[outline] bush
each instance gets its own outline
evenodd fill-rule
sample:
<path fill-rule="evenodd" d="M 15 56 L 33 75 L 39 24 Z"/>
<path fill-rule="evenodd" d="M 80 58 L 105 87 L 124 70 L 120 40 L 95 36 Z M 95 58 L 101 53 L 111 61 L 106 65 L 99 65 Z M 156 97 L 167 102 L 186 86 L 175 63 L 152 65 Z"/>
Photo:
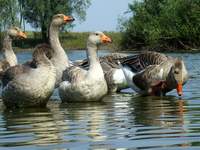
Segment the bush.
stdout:
<path fill-rule="evenodd" d="M 167 49 L 165 50 L 172 49 L 189 49 L 196 48 L 200 46 L 200 1 L 198 0 L 145 0 L 141 2 L 136 1 L 132 4 L 128 5 L 132 13 L 132 17 L 122 24 L 124 30 L 123 35 L 121 46 L 125 49 L 130 49 L 147 47 L 151 49 Z"/>

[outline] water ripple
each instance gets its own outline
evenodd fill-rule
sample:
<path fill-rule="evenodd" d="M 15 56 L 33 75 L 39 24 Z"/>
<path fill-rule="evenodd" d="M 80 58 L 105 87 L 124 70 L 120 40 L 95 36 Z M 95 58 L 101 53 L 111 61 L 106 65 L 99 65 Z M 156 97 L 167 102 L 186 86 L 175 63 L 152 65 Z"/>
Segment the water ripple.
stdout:
<path fill-rule="evenodd" d="M 47 108 L 33 108 L 9 111 L 3 105 L 1 100 L 0 103 L 0 149 L 14 149 L 18 150 L 25 149 L 39 149 L 43 150 L 56 149 L 54 150 L 63 149 L 142 149 L 163 150 L 196 149 L 200 149 L 200 96 L 198 83 L 200 83 L 198 66 L 200 65 L 200 61 L 199 60 L 200 54 L 182 54 L 191 75 L 190 79 L 184 87 L 184 94 L 183 99 L 177 98 L 175 91 L 170 92 L 168 97 L 141 97 L 129 91 L 123 94 L 115 94 L 106 96 L 102 102 L 94 103 L 81 103 L 73 104 L 71 103 L 63 104 L 59 101 L 57 90 L 52 98 L 58 100 L 51 100 L 48 104 Z M 76 53 L 70 53 L 74 58 Z M 81 58 L 84 54 L 80 54 Z"/>

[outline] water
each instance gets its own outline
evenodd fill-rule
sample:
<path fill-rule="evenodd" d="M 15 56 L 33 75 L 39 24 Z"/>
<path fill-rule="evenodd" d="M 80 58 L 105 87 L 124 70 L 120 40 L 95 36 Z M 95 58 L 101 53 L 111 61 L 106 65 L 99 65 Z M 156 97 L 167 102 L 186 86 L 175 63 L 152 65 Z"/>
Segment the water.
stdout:
<path fill-rule="evenodd" d="M 26 149 L 33 150 L 38 149 L 43 150 L 56 149 L 54 150 L 73 149 L 121 149 L 136 149 L 165 150 L 200 149 L 200 93 L 199 89 L 200 79 L 199 62 L 200 53 L 193 54 L 186 53 L 182 54 L 170 54 L 178 57 L 182 57 L 185 61 L 190 74 L 190 79 L 184 87 L 184 95 L 182 99 L 177 98 L 175 90 L 171 92 L 165 97 L 140 97 L 128 89 L 126 93 L 109 95 L 104 98 L 102 102 L 94 103 L 79 103 L 61 104 L 56 91 L 52 99 L 48 104 L 47 108 L 39 109 L 34 108 L 30 109 L 22 109 L 11 111 L 6 109 L 0 101 L 0 150 L 7 150 L 14 149 L 19 150 Z M 81 51 L 74 51 L 69 52 L 71 60 L 80 59 L 85 57 L 85 53 Z M 23 62 L 31 58 L 29 52 L 18 53 L 18 58 Z M 102 50 L 101 55 L 109 53 Z"/>

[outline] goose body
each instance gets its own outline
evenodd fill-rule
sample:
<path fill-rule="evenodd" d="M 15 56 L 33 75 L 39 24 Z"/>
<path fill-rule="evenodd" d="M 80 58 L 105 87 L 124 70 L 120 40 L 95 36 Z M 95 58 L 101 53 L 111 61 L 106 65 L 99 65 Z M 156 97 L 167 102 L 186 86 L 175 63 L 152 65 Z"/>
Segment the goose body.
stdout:
<path fill-rule="evenodd" d="M 59 94 L 62 101 L 64 102 L 68 101 L 73 102 L 80 101 L 78 102 L 91 101 L 99 101 L 102 97 L 106 95 L 108 91 L 106 82 L 103 71 L 98 58 L 97 55 L 97 45 L 100 44 L 110 42 L 112 40 L 101 32 L 94 32 L 96 33 L 91 33 L 88 39 L 87 46 L 88 49 L 87 52 L 90 65 L 88 70 L 83 69 L 77 66 L 73 66 L 69 67 L 64 71 L 63 78 L 63 82 L 61 82 L 59 89 Z"/>
<path fill-rule="evenodd" d="M 2 96 L 4 104 L 8 107 L 26 107 L 41 106 L 45 106 L 49 98 L 52 94 L 54 89 L 56 78 L 56 71 L 54 66 L 51 62 L 46 56 L 43 50 L 46 49 L 51 49 L 46 45 L 40 45 L 38 46 L 37 46 L 35 51 L 33 55 L 33 60 L 35 63 L 35 67 L 32 67 L 26 64 L 22 65 L 17 65 L 13 67 L 11 67 L 4 73 L 3 78 L 2 80 L 3 84 Z"/>
<path fill-rule="evenodd" d="M 123 70 L 119 67 L 118 60 L 128 56 L 127 54 L 117 53 L 113 53 L 108 55 L 100 57 L 99 58 L 100 64 L 101 64 L 104 74 L 104 76 L 106 80 L 108 88 L 108 91 L 112 93 L 113 92 L 119 92 L 120 90 L 128 88 L 128 83 L 127 85 L 126 79 L 124 75 Z M 77 62 L 74 63 L 86 69 L 90 68 L 89 67 L 89 63 L 88 59 L 85 59 L 85 60 Z"/>
<path fill-rule="evenodd" d="M 130 87 L 137 92 L 143 95 L 160 95 L 158 96 L 164 95 L 168 92 L 174 89 L 177 89 L 177 92 L 181 97 L 182 93 L 182 85 L 184 85 L 188 79 L 188 74 L 187 70 L 183 61 L 179 59 L 167 56 L 163 54 L 155 52 L 151 52 L 147 51 L 149 52 L 143 52 L 140 54 L 126 58 L 125 60 L 121 60 L 121 67 L 123 70 L 125 76 Z"/>

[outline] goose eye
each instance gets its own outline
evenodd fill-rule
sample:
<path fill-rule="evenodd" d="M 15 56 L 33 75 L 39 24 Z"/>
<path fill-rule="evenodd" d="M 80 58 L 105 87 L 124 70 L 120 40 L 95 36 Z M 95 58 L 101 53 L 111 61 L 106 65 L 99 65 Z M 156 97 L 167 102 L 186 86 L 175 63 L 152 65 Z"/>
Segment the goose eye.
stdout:
<path fill-rule="evenodd" d="M 97 33 L 94 35 L 98 36 L 100 34 Z"/>

